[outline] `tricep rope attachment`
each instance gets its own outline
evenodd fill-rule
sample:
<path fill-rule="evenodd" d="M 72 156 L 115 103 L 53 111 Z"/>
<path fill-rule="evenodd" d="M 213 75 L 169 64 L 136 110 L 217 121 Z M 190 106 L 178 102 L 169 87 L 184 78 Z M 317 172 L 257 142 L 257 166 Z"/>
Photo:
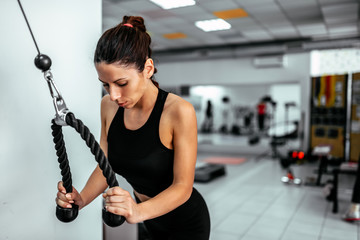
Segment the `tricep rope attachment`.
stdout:
<path fill-rule="evenodd" d="M 74 113 L 68 112 L 65 118 L 67 124 L 75 129 L 81 136 L 85 140 L 86 144 L 94 155 L 97 162 L 105 177 L 109 187 L 114 187 L 119 185 L 115 177 L 115 174 L 112 169 L 104 154 L 99 145 L 90 131 L 82 122 L 81 120 L 75 118 Z M 62 126 L 57 124 L 55 119 L 52 120 L 52 133 L 59 164 L 61 171 L 62 179 L 66 192 L 72 192 L 72 185 L 71 174 L 69 164 L 62 132 Z M 73 220 L 77 217 L 78 213 L 78 207 L 74 203 L 71 208 L 63 208 L 57 205 L 56 211 L 56 215 L 58 219 L 64 222 L 69 222 Z M 121 225 L 125 219 L 124 217 L 107 212 L 105 208 L 102 211 L 103 220 L 106 224 L 113 227 Z"/>
<path fill-rule="evenodd" d="M 61 170 L 62 180 L 67 193 L 72 193 L 72 184 L 71 173 L 62 132 L 62 126 L 71 126 L 77 131 L 90 149 L 96 160 L 110 188 L 118 185 L 115 175 L 108 161 L 95 138 L 88 128 L 83 123 L 81 120 L 75 118 L 74 114 L 68 110 L 64 101 L 53 80 L 52 74 L 50 70 L 51 64 L 51 60 L 47 55 L 41 54 L 37 45 L 24 11 L 23 10 L 20 0 L 18 0 L 19 5 L 32 37 L 38 53 L 34 61 L 37 68 L 41 70 L 44 74 L 44 77 L 48 84 L 49 89 L 53 102 L 56 114 L 51 126 L 53 138 L 55 144 L 56 154 L 58 157 L 59 166 Z M 79 206 L 72 204 L 72 208 L 63 208 L 59 206 L 56 207 L 56 215 L 59 220 L 63 222 L 72 222 L 78 215 Z M 117 215 L 107 212 L 105 208 L 103 208 L 102 213 L 103 220 L 108 226 L 115 227 L 121 225 L 125 220 L 124 216 Z"/>

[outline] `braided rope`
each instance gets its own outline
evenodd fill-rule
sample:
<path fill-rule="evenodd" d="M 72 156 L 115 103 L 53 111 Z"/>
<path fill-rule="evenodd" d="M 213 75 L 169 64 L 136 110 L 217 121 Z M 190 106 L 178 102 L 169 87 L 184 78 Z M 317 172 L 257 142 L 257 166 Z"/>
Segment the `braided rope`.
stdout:
<path fill-rule="evenodd" d="M 58 156 L 58 160 L 61 171 L 63 185 L 68 193 L 72 192 L 72 181 L 69 163 L 66 151 L 65 144 L 64 139 L 63 141 L 62 127 L 56 124 L 54 119 L 53 118 L 51 127 L 52 131 L 53 141 L 55 143 L 56 155 Z"/>
<path fill-rule="evenodd" d="M 90 131 L 83 123 L 81 120 L 75 118 L 73 113 L 69 112 L 66 116 L 66 123 L 75 129 L 81 136 L 85 141 L 88 146 L 95 157 L 95 159 L 99 164 L 100 169 L 101 169 L 109 187 L 114 187 L 119 185 L 116 179 L 115 174 L 110 165 L 99 145 Z M 67 192 L 72 192 L 72 182 L 70 168 L 62 132 L 62 127 L 56 124 L 53 118 L 51 128 L 52 130 L 53 140 L 55 144 L 56 154 L 58 157 L 59 166 L 61 170 L 63 184 Z"/>
<path fill-rule="evenodd" d="M 115 174 L 110 165 L 99 145 L 97 141 L 95 139 L 93 135 L 88 128 L 84 125 L 82 121 L 78 119 L 76 119 L 73 113 L 69 112 L 66 116 L 66 123 L 75 129 L 81 135 L 82 139 L 84 139 L 87 145 L 88 146 L 95 157 L 95 159 L 98 163 L 101 170 L 106 180 L 109 187 L 113 187 L 118 186 L 118 183 L 116 179 Z"/>

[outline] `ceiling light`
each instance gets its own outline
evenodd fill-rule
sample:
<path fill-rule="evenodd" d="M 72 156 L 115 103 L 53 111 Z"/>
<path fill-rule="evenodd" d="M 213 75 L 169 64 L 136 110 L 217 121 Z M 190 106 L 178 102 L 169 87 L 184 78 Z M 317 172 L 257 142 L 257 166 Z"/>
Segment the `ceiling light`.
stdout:
<path fill-rule="evenodd" d="M 193 0 L 149 0 L 152 2 L 156 4 L 162 8 L 165 9 L 179 8 L 182 7 L 195 5 L 197 3 Z"/>
<path fill-rule="evenodd" d="M 195 22 L 196 27 L 200 28 L 201 29 L 206 32 L 213 31 L 226 30 L 231 28 L 231 26 L 229 23 L 222 19 L 211 19 L 213 20 L 209 20 L 199 21 Z"/>

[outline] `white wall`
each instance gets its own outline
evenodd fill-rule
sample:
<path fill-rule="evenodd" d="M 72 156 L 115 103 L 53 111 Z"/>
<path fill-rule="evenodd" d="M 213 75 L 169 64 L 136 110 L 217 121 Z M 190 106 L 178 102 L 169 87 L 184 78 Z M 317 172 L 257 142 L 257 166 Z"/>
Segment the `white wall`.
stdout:
<path fill-rule="evenodd" d="M 360 49 L 356 48 L 349 48 L 347 49 L 335 49 L 312 51 L 311 54 L 311 59 L 312 63 L 311 70 L 311 76 L 317 77 L 323 75 L 339 74 L 339 75 L 343 74 L 360 72 Z"/>
<path fill-rule="evenodd" d="M 276 122 L 283 122 L 287 121 L 291 122 L 296 121 L 300 121 L 301 116 L 300 107 L 301 109 L 300 102 L 300 92 L 301 94 L 300 84 L 293 84 L 288 83 L 284 84 L 276 84 L 270 87 L 270 95 L 277 104 L 276 108 L 276 112 L 274 118 Z M 284 103 L 288 103 L 291 102 L 295 104 L 295 106 L 286 108 Z"/>
<path fill-rule="evenodd" d="M 34 66 L 33 61 L 37 53 L 17 2 L 13 0 L 1 0 L 0 5 L 1 39 L 0 50 L 2 59 L 0 67 L 0 211 L 0 239 L 102 239 L 101 198 L 80 212 L 79 216 L 74 222 L 65 224 L 58 221 L 55 215 L 56 184 L 61 178 L 51 134 L 50 122 L 54 115 L 54 109 L 47 85 L 40 70 Z M 93 51 L 101 32 L 101 0 L 88 1 L 84 0 L 73 1 L 69 0 L 22 0 L 23 6 L 41 51 L 50 56 L 53 62 L 52 72 L 55 80 L 70 110 L 89 127 L 97 139 L 99 139 L 100 119 L 99 114 L 101 90 L 92 62 Z M 96 165 L 94 158 L 79 135 L 71 127 L 64 127 L 64 134 L 73 177 L 73 184 L 81 190 L 90 173 Z"/>
<path fill-rule="evenodd" d="M 223 85 L 261 84 L 284 83 L 299 83 L 301 87 L 300 99 L 301 105 L 301 111 L 305 112 L 305 137 L 304 146 L 308 145 L 308 114 L 310 94 L 310 53 L 294 53 L 292 54 L 287 54 L 287 66 L 283 68 L 273 68 L 259 69 L 254 67 L 252 63 L 253 59 L 250 57 L 245 58 L 212 60 L 164 63 L 164 62 L 157 63 L 158 72 L 156 78 L 160 84 L 160 86 L 171 87 L 185 85 Z"/>
<path fill-rule="evenodd" d="M 192 85 L 209 84 L 213 85 L 226 84 L 251 84 L 262 83 L 297 82 L 309 79 L 310 69 L 310 60 L 309 53 L 300 53 L 296 54 L 287 54 L 287 66 L 283 68 L 271 68 L 259 69 L 254 67 L 252 63 L 252 58 L 223 59 L 215 60 L 193 61 L 184 62 L 158 63 L 158 72 L 156 75 L 157 80 L 164 86 L 183 85 Z"/>

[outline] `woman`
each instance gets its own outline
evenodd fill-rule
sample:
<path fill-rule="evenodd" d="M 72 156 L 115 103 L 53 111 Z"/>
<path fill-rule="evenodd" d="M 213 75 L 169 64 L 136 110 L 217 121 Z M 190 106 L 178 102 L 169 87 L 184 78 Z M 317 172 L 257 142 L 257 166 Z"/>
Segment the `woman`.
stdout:
<path fill-rule="evenodd" d="M 193 186 L 197 149 L 197 126 L 195 112 L 192 105 L 176 95 L 164 91 L 158 88 L 157 82 L 153 80 L 153 75 L 156 71 L 151 55 L 150 43 L 151 39 L 146 30 L 143 18 L 125 16 L 119 25 L 106 31 L 99 40 L 95 51 L 94 62 L 100 80 L 109 94 L 103 97 L 101 104 L 101 132 L 100 145 L 115 172 L 121 175 L 130 183 L 134 190 L 135 201 L 130 193 L 118 187 L 108 189 L 103 195 L 105 199 L 107 211 L 124 216 L 129 224 L 143 222 L 154 239 L 209 239 L 210 223 L 209 214 L 205 201 Z M 58 185 L 57 204 L 62 207 L 69 208 L 73 202 L 81 209 L 106 190 L 108 186 L 100 168 L 96 167 L 80 194 L 75 190 L 67 195 L 61 181 Z"/>

